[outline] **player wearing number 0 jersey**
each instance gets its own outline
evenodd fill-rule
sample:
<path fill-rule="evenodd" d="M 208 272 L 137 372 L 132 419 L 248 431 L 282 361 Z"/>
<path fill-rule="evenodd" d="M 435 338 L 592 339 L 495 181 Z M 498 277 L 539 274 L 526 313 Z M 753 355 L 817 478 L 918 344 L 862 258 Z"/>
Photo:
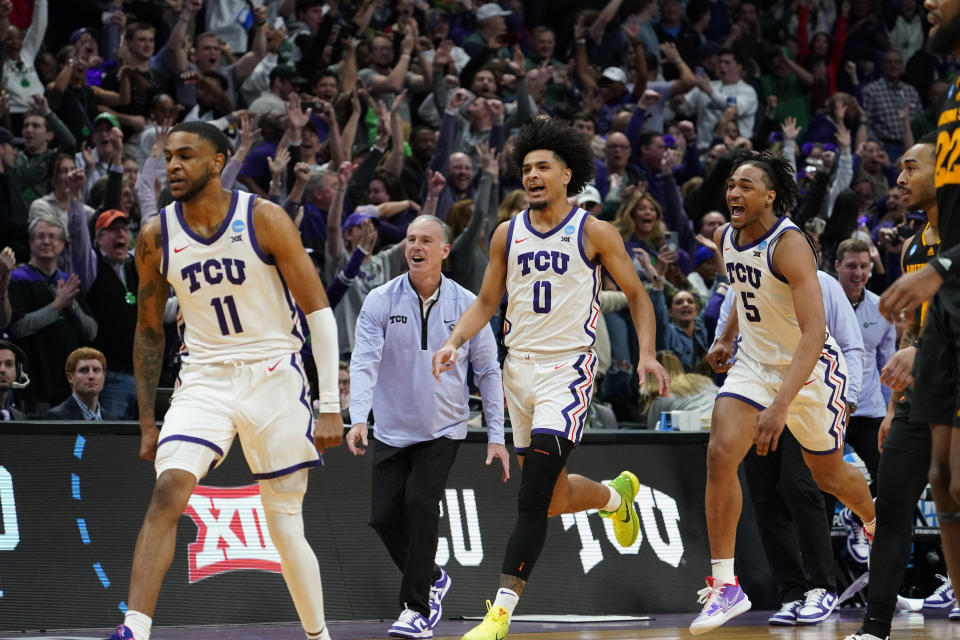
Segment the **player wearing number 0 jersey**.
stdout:
<path fill-rule="evenodd" d="M 568 204 L 567 196 L 579 192 L 593 174 L 593 161 L 589 147 L 572 128 L 553 120 L 538 120 L 522 128 L 514 145 L 514 156 L 531 208 L 497 227 L 491 242 L 490 258 L 479 295 L 459 319 L 445 345 L 433 356 L 435 376 L 452 367 L 460 348 L 485 326 L 506 292 L 509 297 L 505 328 L 508 351 L 503 373 L 504 388 L 511 419 L 514 443 L 522 468 L 517 520 L 506 548 L 498 593 L 483 622 L 465 635 L 464 640 L 502 640 L 506 635 L 513 610 L 545 543 L 548 516 L 594 508 L 610 519 L 619 545 L 629 546 L 635 542 L 640 528 L 633 505 L 640 481 L 630 472 L 623 472 L 607 486 L 565 471 L 568 457 L 579 441 L 592 392 L 597 357 L 591 350 L 594 338 L 600 264 L 607 269 L 626 294 L 638 336 L 640 355 L 638 370 L 642 382 L 648 371 L 659 379 L 661 393 L 668 393 L 668 377 L 655 357 L 655 323 L 652 305 L 637 277 L 619 234 L 613 227 Z"/>
<path fill-rule="evenodd" d="M 718 372 L 731 371 L 714 406 L 707 460 L 706 515 L 713 573 L 699 594 L 703 609 L 690 626 L 691 634 L 703 633 L 750 609 L 751 604 L 734 574 L 734 548 L 742 501 L 737 472 L 740 463 L 755 443 L 758 456 L 775 449 L 784 425 L 788 425 L 804 448 L 803 457 L 820 489 L 833 493 L 861 518 L 870 533 L 875 522 L 872 498 L 862 474 L 842 458 L 843 426 L 848 409 L 844 405 L 845 367 L 839 350 L 827 331 L 814 251 L 802 232 L 785 218 L 795 203 L 797 188 L 791 165 L 781 156 L 750 152 L 739 153 L 725 191 L 731 222 L 715 231 L 715 242 L 721 249 L 726 270 L 737 295 L 737 307 L 707 355 L 707 362 Z M 733 339 L 739 332 L 743 336 L 732 371 Z"/>
<path fill-rule="evenodd" d="M 170 131 L 165 151 L 168 183 L 175 202 L 143 227 L 137 240 L 136 261 L 139 277 L 138 316 L 133 355 L 140 413 L 141 458 L 155 461 L 157 481 L 135 548 L 125 620 L 110 640 L 148 640 L 161 584 L 174 554 L 176 524 L 198 482 L 223 460 L 237 435 L 258 485 L 269 537 L 281 557 L 282 573 L 308 639 L 328 640 L 318 562 L 304 535 L 301 508 L 307 484 L 307 468 L 321 464 L 317 448 L 338 445 L 343 433 L 337 386 L 338 364 L 336 324 L 321 283 L 289 217 L 280 207 L 250 195 L 223 189 L 219 176 L 230 150 L 223 132 L 205 122 L 180 123 Z M 171 285 L 179 302 L 183 365 L 161 433 L 156 428 L 153 411 L 164 343 L 162 320 Z M 299 352 L 305 334 L 297 321 L 295 302 L 304 312 L 310 331 L 317 370 L 320 416 L 314 424 Z"/>

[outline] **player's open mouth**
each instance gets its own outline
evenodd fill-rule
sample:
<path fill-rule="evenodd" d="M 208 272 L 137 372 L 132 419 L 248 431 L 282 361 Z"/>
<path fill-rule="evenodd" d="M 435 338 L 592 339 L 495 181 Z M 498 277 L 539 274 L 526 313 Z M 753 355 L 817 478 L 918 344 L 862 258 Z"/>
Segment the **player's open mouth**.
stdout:
<path fill-rule="evenodd" d="M 732 216 L 742 216 L 745 212 L 745 208 L 743 205 L 735 204 L 729 204 L 730 211 Z"/>
<path fill-rule="evenodd" d="M 539 195 L 545 192 L 545 187 L 540 185 L 536 185 L 529 188 L 529 192 L 531 196 Z"/>

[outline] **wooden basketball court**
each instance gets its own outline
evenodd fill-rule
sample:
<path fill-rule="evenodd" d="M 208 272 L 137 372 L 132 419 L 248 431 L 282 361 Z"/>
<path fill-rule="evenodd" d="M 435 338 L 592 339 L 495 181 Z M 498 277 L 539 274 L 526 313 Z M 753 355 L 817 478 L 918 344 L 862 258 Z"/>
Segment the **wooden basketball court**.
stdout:
<path fill-rule="evenodd" d="M 646 622 L 586 623 L 580 624 L 517 621 L 512 625 L 507 640 L 676 640 L 693 638 L 687 628 L 694 614 L 653 614 L 653 619 Z M 770 612 L 752 611 L 731 620 L 729 624 L 702 635 L 705 640 L 751 640 L 755 639 L 794 640 L 842 640 L 858 628 L 864 608 L 843 608 L 824 623 L 807 627 L 770 627 L 765 623 Z M 219 625 L 184 627 L 154 627 L 150 640 L 304 640 L 303 630 L 296 624 Z M 899 613 L 895 615 L 891 640 L 960 640 L 960 622 L 947 621 L 945 611 L 926 613 Z M 384 640 L 392 620 L 367 620 L 363 621 L 331 621 L 328 626 L 334 640 Z M 50 630 L 0 631 L 1 640 L 104 640 L 112 630 Z M 460 640 L 461 635 L 477 623 L 472 620 L 444 620 L 435 631 L 434 640 Z"/>

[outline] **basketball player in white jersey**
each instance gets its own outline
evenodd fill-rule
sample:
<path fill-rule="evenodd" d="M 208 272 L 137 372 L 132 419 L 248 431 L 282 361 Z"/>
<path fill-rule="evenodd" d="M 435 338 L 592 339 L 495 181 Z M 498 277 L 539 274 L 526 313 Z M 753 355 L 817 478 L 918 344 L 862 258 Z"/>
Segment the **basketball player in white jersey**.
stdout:
<path fill-rule="evenodd" d="M 874 506 L 863 474 L 842 459 L 848 408 L 846 404 L 846 364 L 833 338 L 828 334 L 813 248 L 800 229 L 785 216 L 793 207 L 798 188 L 787 160 L 768 153 L 744 152 L 738 156 L 725 190 L 732 221 L 715 231 L 715 243 L 720 246 L 730 283 L 736 292 L 736 310 L 708 353 L 707 360 L 716 372 L 730 371 L 714 406 L 707 459 L 706 513 L 713 574 L 699 593 L 704 608 L 690 626 L 691 634 L 705 633 L 750 608 L 750 601 L 740 587 L 734 571 L 734 546 L 742 498 L 736 468 L 754 444 L 760 456 L 774 449 L 785 424 L 802 446 L 804 459 L 820 488 L 836 496 L 863 520 L 869 538 L 875 525 Z M 737 334 L 741 336 L 734 366 L 730 363 Z"/>
<path fill-rule="evenodd" d="M 173 557 L 177 523 L 198 481 L 225 457 L 235 435 L 239 436 L 248 463 L 259 484 L 269 537 L 281 556 L 283 576 L 309 640 L 327 638 L 318 561 L 304 536 L 301 508 L 309 467 L 322 464 L 318 450 L 339 444 L 343 433 L 338 396 L 337 329 L 321 283 L 288 215 L 276 205 L 248 194 L 223 189 L 219 178 L 230 148 L 222 132 L 207 123 L 191 122 L 172 128 L 165 148 L 168 184 L 175 200 L 139 232 L 135 256 L 139 275 L 139 315 L 133 348 L 141 431 L 140 458 L 155 460 L 157 482 L 135 548 L 126 618 L 110 640 L 147 640 L 161 584 Z M 179 301 L 183 367 L 161 433 L 155 425 L 153 410 L 164 345 L 162 316 L 171 285 Z M 318 372 L 320 416 L 314 425 L 299 352 L 304 338 L 293 301 L 305 312 Z"/>
<path fill-rule="evenodd" d="M 514 445 L 522 468 L 517 520 L 505 551 L 499 591 L 483 622 L 463 636 L 467 640 L 499 640 L 507 635 L 510 617 L 544 544 L 549 516 L 595 508 L 611 519 L 618 543 L 627 547 L 636 540 L 640 527 L 633 505 L 639 482 L 631 472 L 623 472 L 608 486 L 565 471 L 567 457 L 580 440 L 592 392 L 597 357 L 591 349 L 595 338 L 601 265 L 609 271 L 628 298 L 640 346 L 638 373 L 642 382 L 649 371 L 658 378 L 661 395 L 669 392 L 668 376 L 655 357 L 655 323 L 652 305 L 634 270 L 620 234 L 609 224 L 568 203 L 566 195 L 578 193 L 593 174 L 592 154 L 581 136 L 568 126 L 553 120 L 539 119 L 521 129 L 514 146 L 514 160 L 520 168 L 530 208 L 498 226 L 491 241 L 490 257 L 479 295 L 458 321 L 446 343 L 433 357 L 434 376 L 452 367 L 461 347 L 487 324 L 506 292 L 508 296 L 504 339 L 508 350 L 503 373 L 505 394 L 511 419 Z"/>

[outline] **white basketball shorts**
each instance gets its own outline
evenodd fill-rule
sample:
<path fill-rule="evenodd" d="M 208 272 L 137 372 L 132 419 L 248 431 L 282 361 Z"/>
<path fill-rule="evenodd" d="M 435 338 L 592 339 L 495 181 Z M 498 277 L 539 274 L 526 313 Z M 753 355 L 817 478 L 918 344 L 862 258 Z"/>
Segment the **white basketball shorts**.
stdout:
<path fill-rule="evenodd" d="M 552 355 L 538 354 L 510 350 L 504 364 L 503 379 L 506 403 L 510 415 L 514 446 L 518 454 L 523 455 L 528 447 L 532 433 L 545 433 L 565 438 L 578 445 L 581 438 L 593 392 L 597 357 L 592 351 Z"/>
<path fill-rule="evenodd" d="M 842 448 L 844 444 L 846 422 L 847 366 L 840 351 L 832 340 L 828 340 L 821 351 L 818 361 L 808 379 L 790 405 L 788 410 L 787 425 L 805 451 L 815 454 L 830 454 Z M 789 365 L 775 366 L 758 363 L 741 351 L 736 354 L 736 362 L 729 372 L 717 397 L 733 397 L 761 410 L 766 409 L 772 402 L 781 385 Z"/>
<path fill-rule="evenodd" d="M 161 429 L 155 466 L 157 475 L 168 469 L 181 469 L 191 472 L 200 480 L 226 457 L 235 435 L 239 436 L 244 455 L 255 478 L 259 480 L 285 475 L 304 467 L 322 465 L 322 460 L 314 445 L 313 422 L 306 377 L 299 354 L 289 354 L 266 360 L 248 363 L 184 366 Z"/>

